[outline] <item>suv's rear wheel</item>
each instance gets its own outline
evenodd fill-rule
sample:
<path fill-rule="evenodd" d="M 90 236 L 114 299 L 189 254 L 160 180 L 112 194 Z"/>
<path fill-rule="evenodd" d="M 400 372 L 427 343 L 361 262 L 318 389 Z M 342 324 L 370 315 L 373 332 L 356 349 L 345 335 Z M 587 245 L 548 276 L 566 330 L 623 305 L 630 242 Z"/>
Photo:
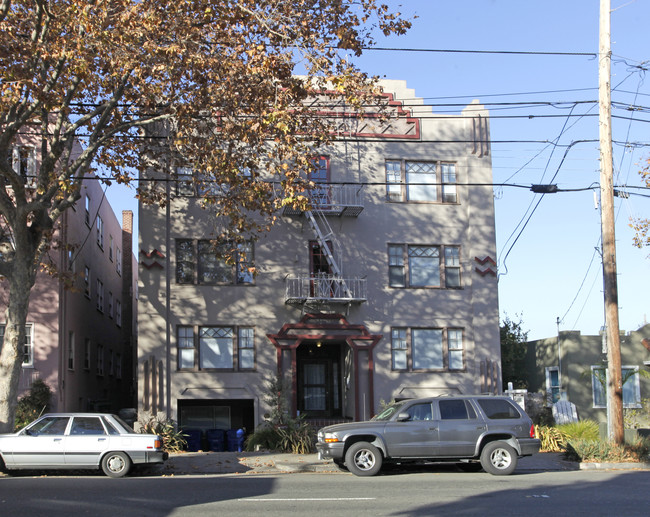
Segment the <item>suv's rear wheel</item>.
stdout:
<path fill-rule="evenodd" d="M 484 470 L 489 473 L 495 475 L 508 475 L 515 471 L 518 459 L 516 452 L 510 445 L 502 441 L 495 441 L 487 444 L 481 453 L 480 460 Z"/>
<path fill-rule="evenodd" d="M 378 473 L 381 468 L 383 459 L 381 453 L 378 448 L 367 442 L 357 442 L 350 446 L 345 456 L 345 465 L 350 472 L 358 476 L 372 476 Z"/>

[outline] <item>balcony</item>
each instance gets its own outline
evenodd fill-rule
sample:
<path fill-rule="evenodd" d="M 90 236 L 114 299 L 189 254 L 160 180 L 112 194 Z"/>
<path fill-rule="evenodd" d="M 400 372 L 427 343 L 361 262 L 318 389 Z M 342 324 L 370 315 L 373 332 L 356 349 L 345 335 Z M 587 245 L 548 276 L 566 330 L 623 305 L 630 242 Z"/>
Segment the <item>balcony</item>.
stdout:
<path fill-rule="evenodd" d="M 342 278 L 331 275 L 320 275 L 315 277 L 311 276 L 287 277 L 286 284 L 285 304 L 296 305 L 307 303 L 340 303 L 345 304 L 366 302 L 367 298 L 367 280 L 360 278 Z"/>
<path fill-rule="evenodd" d="M 361 198 L 361 191 L 362 187 L 359 185 L 337 185 L 323 184 L 309 192 L 307 194 L 313 209 L 326 215 L 339 216 L 356 217 L 360 215 L 364 208 Z M 283 210 L 282 215 L 301 215 L 302 211 L 287 205 Z"/>

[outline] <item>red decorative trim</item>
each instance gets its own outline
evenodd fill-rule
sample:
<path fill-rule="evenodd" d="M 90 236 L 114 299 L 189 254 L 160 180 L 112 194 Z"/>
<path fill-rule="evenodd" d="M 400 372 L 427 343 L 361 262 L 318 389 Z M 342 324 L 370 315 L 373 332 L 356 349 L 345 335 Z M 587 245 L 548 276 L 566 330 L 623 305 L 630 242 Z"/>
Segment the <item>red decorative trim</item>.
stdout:
<path fill-rule="evenodd" d="M 140 265 L 149 270 L 153 268 L 156 268 L 163 269 L 163 265 L 157 262 L 153 262 L 149 264 L 141 260 Z"/>
<path fill-rule="evenodd" d="M 483 269 L 476 267 L 475 270 L 476 271 L 483 277 L 489 274 L 493 276 L 496 276 L 496 272 L 492 269 L 490 267 Z"/>
<path fill-rule="evenodd" d="M 475 261 L 482 265 L 484 265 L 489 262 L 492 266 L 496 266 L 497 265 L 494 259 L 493 260 L 490 256 L 486 256 L 482 259 L 478 258 L 480 257 L 475 257 Z"/>
<path fill-rule="evenodd" d="M 141 248 L 140 253 L 145 255 L 146 258 L 151 258 L 155 256 L 159 258 L 164 259 L 165 257 L 159 250 L 155 249 L 151 252 L 147 252 Z"/>

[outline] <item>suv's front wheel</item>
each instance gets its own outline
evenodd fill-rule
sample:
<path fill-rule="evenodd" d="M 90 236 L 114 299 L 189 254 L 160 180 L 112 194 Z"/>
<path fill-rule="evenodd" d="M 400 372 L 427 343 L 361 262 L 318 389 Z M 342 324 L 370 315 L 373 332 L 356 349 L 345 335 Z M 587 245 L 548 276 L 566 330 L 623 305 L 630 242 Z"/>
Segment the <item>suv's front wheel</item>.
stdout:
<path fill-rule="evenodd" d="M 368 442 L 357 442 L 350 446 L 345 455 L 345 465 L 350 472 L 358 476 L 372 476 L 378 473 L 381 469 L 383 458 L 379 449 Z"/>
<path fill-rule="evenodd" d="M 487 444 L 481 452 L 480 460 L 484 470 L 489 473 L 495 475 L 508 475 L 515 471 L 518 459 L 516 452 L 510 445 L 502 441 L 495 441 Z"/>

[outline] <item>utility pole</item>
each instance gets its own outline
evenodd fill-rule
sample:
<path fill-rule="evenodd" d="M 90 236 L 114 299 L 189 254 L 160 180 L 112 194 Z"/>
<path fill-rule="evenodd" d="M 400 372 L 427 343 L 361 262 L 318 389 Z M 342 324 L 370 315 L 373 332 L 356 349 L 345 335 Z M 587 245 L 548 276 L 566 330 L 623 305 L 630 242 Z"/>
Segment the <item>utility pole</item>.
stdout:
<path fill-rule="evenodd" d="M 602 235 L 605 318 L 607 346 L 608 374 L 607 392 L 609 413 L 608 430 L 609 439 L 621 445 L 624 441 L 622 393 L 622 381 L 620 347 L 616 255 L 613 176 L 611 113 L 611 67 L 610 0 L 600 0 L 599 59 L 599 114 L 600 164 L 601 231 Z"/>

